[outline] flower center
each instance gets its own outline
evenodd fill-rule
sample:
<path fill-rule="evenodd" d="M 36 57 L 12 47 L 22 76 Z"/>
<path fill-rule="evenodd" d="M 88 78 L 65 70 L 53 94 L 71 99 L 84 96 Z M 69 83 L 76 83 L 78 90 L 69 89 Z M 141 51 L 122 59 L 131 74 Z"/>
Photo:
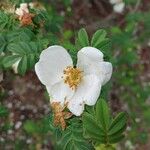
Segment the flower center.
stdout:
<path fill-rule="evenodd" d="M 82 76 L 82 71 L 78 68 L 74 68 L 70 66 L 68 66 L 64 71 L 64 77 L 63 75 L 64 81 L 67 85 L 68 84 L 71 89 L 75 90 L 80 83 L 82 79 L 83 75 Z"/>

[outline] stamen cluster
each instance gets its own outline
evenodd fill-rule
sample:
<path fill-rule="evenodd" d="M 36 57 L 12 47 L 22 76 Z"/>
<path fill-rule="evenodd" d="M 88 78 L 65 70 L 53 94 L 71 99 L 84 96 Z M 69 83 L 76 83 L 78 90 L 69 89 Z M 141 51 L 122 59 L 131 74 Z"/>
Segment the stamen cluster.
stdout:
<path fill-rule="evenodd" d="M 79 68 L 73 68 L 75 67 L 68 66 L 64 71 L 64 82 L 69 85 L 69 87 L 73 90 L 75 90 L 80 83 L 82 79 L 82 75 L 83 77 L 82 72 Z"/>

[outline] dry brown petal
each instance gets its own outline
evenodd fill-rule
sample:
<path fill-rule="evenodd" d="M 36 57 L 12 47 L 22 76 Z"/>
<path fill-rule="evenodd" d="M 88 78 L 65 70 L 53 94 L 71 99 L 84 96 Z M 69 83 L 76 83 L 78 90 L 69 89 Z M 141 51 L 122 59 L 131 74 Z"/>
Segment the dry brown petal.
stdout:
<path fill-rule="evenodd" d="M 25 12 L 24 15 L 19 18 L 20 22 L 21 22 L 21 26 L 23 26 L 32 25 L 33 23 L 33 21 L 32 20 L 35 15 L 34 14 L 28 13 Z"/>
<path fill-rule="evenodd" d="M 72 115 L 72 113 L 68 112 L 64 112 L 64 109 L 67 107 L 68 103 L 65 103 L 64 107 L 61 106 L 60 102 L 53 102 L 51 105 L 52 109 L 54 113 L 54 125 L 56 126 L 60 125 L 63 131 L 65 129 L 67 125 L 66 124 L 65 119 L 69 119 Z"/>

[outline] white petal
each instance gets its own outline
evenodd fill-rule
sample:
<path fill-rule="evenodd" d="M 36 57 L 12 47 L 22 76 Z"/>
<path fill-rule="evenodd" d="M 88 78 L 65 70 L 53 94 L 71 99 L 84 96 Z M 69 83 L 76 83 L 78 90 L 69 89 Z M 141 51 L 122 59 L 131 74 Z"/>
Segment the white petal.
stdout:
<path fill-rule="evenodd" d="M 26 3 L 21 3 L 20 6 L 21 9 L 25 9 L 28 8 L 28 4 Z"/>
<path fill-rule="evenodd" d="M 63 80 L 59 82 L 55 84 L 51 87 L 47 86 L 47 90 L 49 94 L 50 98 L 50 102 L 61 102 L 62 106 L 64 103 L 65 102 L 69 101 L 69 99 L 73 96 L 74 92 L 75 91 L 70 88 L 69 87 L 67 84 L 65 84 Z"/>
<path fill-rule="evenodd" d="M 36 63 L 35 68 L 36 73 L 38 77 L 43 84 L 47 86 L 50 86 L 62 80 L 63 72 L 63 71 L 67 66 L 71 66 L 73 65 L 72 60 L 70 56 L 67 51 L 63 47 L 59 46 L 51 46 L 49 47 L 41 53 L 39 62 Z"/>
<path fill-rule="evenodd" d="M 78 54 L 78 58 L 77 67 L 81 69 L 83 71 L 84 75 L 88 75 L 93 74 L 97 75 L 97 76 L 101 82 L 102 86 L 103 85 L 108 81 L 109 81 L 110 78 L 112 74 L 112 65 L 111 63 L 102 61 L 102 56 L 100 60 L 100 56 L 97 51 L 97 53 L 95 53 L 96 54 L 92 56 L 91 57 L 90 52 L 87 52 L 86 54 L 81 51 L 79 51 Z M 97 57 L 96 55 L 97 54 Z"/>
<path fill-rule="evenodd" d="M 93 75 L 88 75 L 84 77 L 83 78 L 83 79 L 81 83 L 77 89 L 74 95 L 69 102 L 68 107 L 68 108 L 71 112 L 77 116 L 80 116 L 82 113 L 84 109 L 84 104 L 90 105 L 94 105 L 96 102 L 99 96 L 101 89 L 100 81 L 99 80 L 97 76 Z"/>
<path fill-rule="evenodd" d="M 109 62 L 101 62 L 96 65 L 98 72 L 97 71 L 97 76 L 100 78 L 101 82 L 102 85 L 106 84 L 110 79 L 112 74 L 112 69 L 113 71 L 112 66 L 113 65 Z"/>
<path fill-rule="evenodd" d="M 17 8 L 15 12 L 17 15 L 22 16 L 24 15 L 24 12 L 29 13 L 29 11 L 27 3 L 22 3 L 21 5 L 20 3 L 20 8 Z"/>
<path fill-rule="evenodd" d="M 125 3 L 122 2 L 122 3 L 115 4 L 113 8 L 115 12 L 120 13 L 122 13 L 124 11 Z"/>
<path fill-rule="evenodd" d="M 91 59 L 91 60 L 96 61 L 103 61 L 103 54 L 99 49 L 92 47 L 85 47 L 81 49 L 78 53 L 78 58 L 79 60 L 81 55 L 81 58 L 83 54 L 84 55 Z"/>
<path fill-rule="evenodd" d="M 23 11 L 24 12 L 29 13 L 29 9 L 28 8 L 24 8 Z"/>
<path fill-rule="evenodd" d="M 23 12 L 22 9 L 18 8 L 17 8 L 15 12 L 18 16 L 23 16 Z"/>

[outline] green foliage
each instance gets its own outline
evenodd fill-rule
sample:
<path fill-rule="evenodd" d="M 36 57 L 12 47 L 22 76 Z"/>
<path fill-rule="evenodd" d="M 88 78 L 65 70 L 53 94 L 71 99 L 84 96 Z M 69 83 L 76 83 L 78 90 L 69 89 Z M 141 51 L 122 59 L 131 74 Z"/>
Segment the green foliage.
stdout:
<path fill-rule="evenodd" d="M 11 67 L 14 63 L 18 61 L 20 57 L 18 56 L 20 55 L 12 55 L 10 56 L 6 56 L 3 60 L 3 66 L 6 68 Z"/>
<path fill-rule="evenodd" d="M 105 30 L 101 29 L 99 30 L 97 30 L 94 34 L 91 41 L 91 46 L 95 47 L 99 47 L 99 46 L 104 39 L 105 41 L 105 38 L 107 34 Z"/>
<path fill-rule="evenodd" d="M 107 103 L 102 99 L 101 99 L 97 102 L 96 107 L 94 110 L 94 113 L 86 112 L 84 113 L 83 118 L 83 124 L 85 132 L 84 131 L 85 137 L 90 139 L 97 145 L 103 144 L 108 145 L 113 144 L 118 142 L 124 138 L 124 134 L 123 133 L 125 130 L 126 129 L 127 117 L 126 113 L 123 112 L 119 113 L 113 120 L 112 117 L 110 115 L 109 109 Z"/>
<path fill-rule="evenodd" d="M 104 53 L 104 56 L 110 58 L 111 54 L 110 50 L 111 44 L 111 43 L 110 39 L 106 37 L 107 34 L 105 30 L 104 29 L 100 29 L 98 30 L 93 34 L 91 42 L 91 46 L 96 48 L 100 50 Z"/>
<path fill-rule="evenodd" d="M 0 54 L 4 51 L 6 44 L 6 40 L 4 35 L 2 34 L 0 34 Z"/>
<path fill-rule="evenodd" d="M 78 150 L 82 149 L 85 150 L 89 150 L 91 147 L 89 143 L 83 138 L 83 131 L 81 121 L 77 119 L 73 119 L 75 120 L 71 120 L 71 123 L 63 133 L 62 131 L 62 136 L 58 144 L 62 149 L 63 150 Z"/>
<path fill-rule="evenodd" d="M 138 6 L 136 0 L 125 0 L 126 6 L 126 13 L 120 17 L 115 13 L 115 21 L 110 31 L 110 35 L 112 35 L 111 40 L 107 38 L 106 31 L 102 29 L 98 30 L 91 36 L 91 40 L 85 29 L 82 29 L 78 32 L 75 46 L 72 42 L 73 38 L 73 31 L 69 30 L 65 31 L 62 27 L 64 16 L 58 15 L 54 7 L 56 7 L 57 3 L 52 1 L 50 6 L 46 2 L 47 11 L 35 9 L 29 10 L 36 15 L 33 20 L 34 26 L 30 26 L 24 27 L 20 26 L 19 21 L 13 14 L 9 14 L 1 10 L 0 15 L 0 71 L 7 69 L 11 69 L 11 67 L 15 62 L 19 61 L 18 72 L 23 75 L 27 71 L 34 68 L 34 64 L 38 61 L 41 51 L 47 47 L 48 45 L 59 44 L 63 45 L 68 50 L 74 60 L 74 64 L 76 64 L 76 56 L 78 51 L 85 46 L 92 46 L 101 50 L 104 54 L 104 56 L 109 58 L 113 64 L 114 71 L 113 76 L 112 91 L 110 95 L 113 93 L 116 99 L 128 106 L 128 113 L 133 119 L 131 121 L 132 130 L 128 134 L 128 139 L 137 142 L 145 143 L 148 139 L 149 115 L 150 112 L 148 98 L 150 89 L 147 85 L 148 81 L 144 82 L 140 79 L 141 75 L 145 76 L 143 71 L 145 66 L 141 64 L 139 57 L 139 49 L 147 48 L 147 44 L 149 40 L 150 30 L 150 12 L 139 5 L 139 10 L 133 8 Z M 95 107 L 86 107 L 87 112 L 83 115 L 83 124 L 85 128 L 84 136 L 95 144 L 96 144 L 96 150 L 114 149 L 115 145 L 111 144 L 119 141 L 123 136 L 123 132 L 126 127 L 126 113 L 120 113 L 113 119 L 110 114 L 110 111 L 105 101 L 99 101 Z M 63 133 L 60 128 L 54 127 L 52 118 L 46 118 L 38 121 L 28 120 L 23 126 L 27 134 L 35 137 L 37 136 L 42 137 L 49 132 L 52 134 L 53 145 L 55 145 L 57 150 L 63 147 L 70 149 L 80 149 L 78 142 L 78 138 L 81 141 L 80 144 L 86 146 L 82 149 L 92 149 L 90 143 L 87 143 L 83 136 L 82 118 L 80 118 L 71 122 L 67 121 L 68 127 Z M 0 104 L 0 117 L 7 116 L 8 112 L 7 108 Z M 71 0 L 63 0 L 63 2 L 68 11 L 71 11 Z M 103 87 L 101 96 L 107 97 L 109 89 L 108 85 Z M 0 131 L 6 131 L 11 128 L 9 123 L 5 123 L 0 129 Z M 13 2 L 18 7 L 21 2 L 28 2 L 31 0 L 13 0 Z M 22 146 L 23 142 L 16 138 L 16 147 Z M 143 121 L 139 123 L 134 122 L 135 118 L 139 118 Z M 3 93 L 0 93 L 0 97 L 3 97 Z M 68 19 L 67 13 L 65 11 L 66 18 Z M 111 42 L 113 47 L 110 51 Z M 108 141 L 111 145 L 106 145 Z M 34 149 L 33 144 L 31 149 Z M 113 91 L 117 89 L 117 92 Z"/>
<path fill-rule="evenodd" d="M 34 26 L 20 26 L 19 20 L 17 18 L 16 19 L 14 14 L 5 13 L 4 11 L 0 11 L 0 28 L 1 32 L 0 37 L 0 52 L 1 58 L 0 60 L 1 68 L 6 69 L 11 69 L 12 65 L 16 63 L 17 62 L 19 62 L 17 69 L 19 74 L 23 75 L 29 70 L 33 68 L 34 68 L 35 63 L 38 61 L 41 51 L 46 48 L 50 42 L 56 44 L 58 41 L 57 37 L 56 40 L 52 40 L 55 32 L 56 34 L 59 30 L 59 26 L 62 22 L 61 17 L 57 15 L 56 11 L 52 8 L 47 10 L 49 11 L 37 9 L 30 9 L 31 13 L 35 14 L 33 21 Z M 56 29 L 55 28 L 54 30 L 55 26 L 57 26 Z"/>
<path fill-rule="evenodd" d="M 70 35 L 72 35 L 69 31 L 66 36 L 65 38 L 64 36 L 65 41 L 62 43 L 65 48 L 69 50 L 69 52 L 72 57 L 74 64 L 75 65 L 76 65 L 77 59 L 77 54 L 80 49 L 84 47 L 91 46 L 96 48 L 100 50 L 104 53 L 105 57 L 110 57 L 110 50 L 109 52 L 111 45 L 110 38 L 109 40 L 106 36 L 106 31 L 102 29 L 100 29 L 94 33 L 91 40 L 90 40 L 88 35 L 85 29 L 83 28 L 79 30 L 77 36 L 75 40 L 75 45 L 74 45 L 69 41 L 72 36 Z M 65 34 L 64 35 L 65 37 Z"/>
<path fill-rule="evenodd" d="M 10 52 L 14 55 L 6 56 L 3 60 L 4 67 L 11 67 L 15 62 L 19 61 L 18 70 L 19 74 L 24 75 L 26 71 L 34 66 L 38 59 L 42 49 L 44 46 L 42 45 L 44 44 L 39 41 L 40 42 L 31 42 L 27 43 L 25 42 L 13 43 L 9 44 L 8 48 Z"/>
<path fill-rule="evenodd" d="M 7 29 L 9 29 L 9 30 L 15 27 L 16 23 L 15 22 L 15 18 L 10 15 L 7 14 L 2 11 L 0 11 L 0 31 Z"/>
<path fill-rule="evenodd" d="M 33 31 L 28 27 L 24 27 L 16 29 L 11 32 L 8 32 L 7 34 L 7 38 L 6 36 L 8 43 L 13 43 L 22 42 L 20 41 L 28 42 L 32 40 L 36 39 L 36 37 Z"/>
<path fill-rule="evenodd" d="M 85 29 L 84 30 L 83 28 L 79 30 L 78 35 L 78 40 L 77 38 L 78 44 L 81 46 L 79 47 L 84 47 L 89 46 L 89 40 L 88 35 Z"/>
<path fill-rule="evenodd" d="M 105 101 L 104 100 L 100 100 L 96 106 L 96 117 L 99 122 L 100 122 L 103 128 L 103 129 L 107 130 L 109 128 L 110 120 L 110 113 L 107 105 Z"/>
<path fill-rule="evenodd" d="M 90 142 L 87 141 L 83 136 L 83 131 L 82 120 L 81 122 L 80 118 L 73 118 L 67 121 L 67 127 L 63 132 L 61 128 L 54 126 L 53 121 L 53 116 L 52 113 L 49 119 L 49 125 L 48 123 L 50 133 L 51 133 L 53 145 L 54 145 L 54 149 L 71 150 L 80 150 L 82 148 L 83 150 L 87 150 L 91 149 L 92 150 L 93 148 L 93 147 Z"/>
<path fill-rule="evenodd" d="M 116 150 L 115 145 L 106 145 L 102 144 L 99 146 L 95 147 L 95 150 Z"/>
<path fill-rule="evenodd" d="M 77 39 L 76 40 L 76 46 L 78 50 L 83 47 L 90 46 L 100 49 L 104 54 L 108 55 L 107 53 L 110 48 L 111 44 L 110 46 L 110 40 L 107 38 L 106 37 L 107 34 L 105 30 L 101 29 L 97 30 L 93 35 L 91 41 L 90 43 L 90 41 L 87 33 L 85 29 L 83 28 L 79 30 Z"/>

